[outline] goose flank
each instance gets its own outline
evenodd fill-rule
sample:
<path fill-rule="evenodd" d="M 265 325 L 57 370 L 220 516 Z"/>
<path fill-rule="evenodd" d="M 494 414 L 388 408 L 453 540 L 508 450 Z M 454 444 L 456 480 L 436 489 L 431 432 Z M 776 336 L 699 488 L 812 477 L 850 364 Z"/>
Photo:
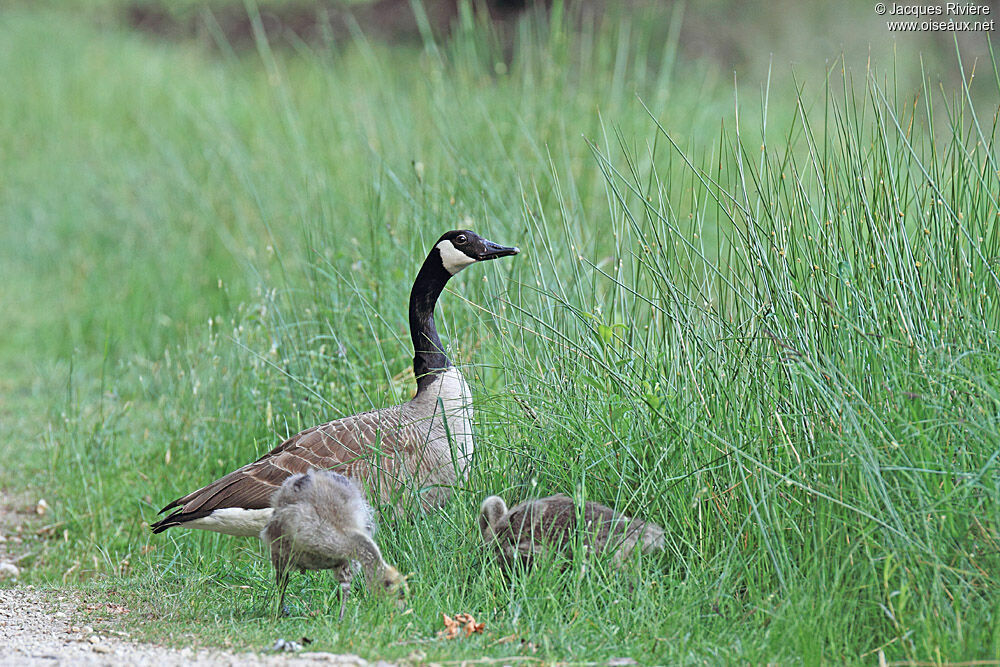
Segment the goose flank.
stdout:
<path fill-rule="evenodd" d="M 418 494 L 426 509 L 441 506 L 456 481 L 464 478 L 473 449 L 471 392 L 463 376 L 445 354 L 434 322 L 434 309 L 441 292 L 450 278 L 472 263 L 518 254 L 519 248 L 500 246 L 468 230 L 453 230 L 442 235 L 429 252 L 414 281 L 409 300 L 409 323 L 414 352 L 413 368 L 417 383 L 416 395 L 406 403 L 333 420 L 293 435 L 262 457 L 185 496 L 175 500 L 159 511 L 168 515 L 151 526 L 155 534 L 174 526 L 203 529 L 239 536 L 258 536 L 272 513 L 270 498 L 289 476 L 315 469 L 332 469 L 363 482 L 369 498 L 385 504 L 396 500 L 401 511 L 403 499 Z"/>
<path fill-rule="evenodd" d="M 354 573 L 354 564 L 359 563 L 371 589 L 383 595 L 406 595 L 406 583 L 395 568 L 387 564 L 373 538 L 374 528 L 371 509 L 356 482 L 332 471 L 324 470 L 289 476 L 272 498 L 272 514 L 260 536 L 269 549 L 280 596 L 279 607 L 284 609 L 284 598 L 290 571 L 333 569 L 341 586 L 341 604 L 340 617 L 342 621 Z"/>
<path fill-rule="evenodd" d="M 662 551 L 664 544 L 664 530 L 658 525 L 623 515 L 604 505 L 589 501 L 584 504 L 581 513 L 573 499 L 563 493 L 526 501 L 509 509 L 501 496 L 490 496 L 482 502 L 479 518 L 480 531 L 486 545 L 493 548 L 501 564 L 508 567 L 519 561 L 525 565 L 530 565 L 533 558 L 551 550 L 570 558 L 577 530 L 581 531 L 584 548 L 599 554 L 610 553 L 612 564 L 620 567 L 637 548 L 643 553 Z"/>

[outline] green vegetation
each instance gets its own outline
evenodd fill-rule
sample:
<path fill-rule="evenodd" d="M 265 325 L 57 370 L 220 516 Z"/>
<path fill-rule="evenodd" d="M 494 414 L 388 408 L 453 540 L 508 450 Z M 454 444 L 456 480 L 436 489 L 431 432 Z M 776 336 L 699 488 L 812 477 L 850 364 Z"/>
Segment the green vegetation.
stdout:
<path fill-rule="evenodd" d="M 514 656 L 585 662 L 630 655 L 641 662 L 799 661 L 949 660 L 1000 659 L 1000 261 L 997 61 L 955 64 L 954 86 L 886 62 L 879 69 L 777 74 L 735 90 L 710 67 L 676 59 L 676 33 L 662 46 L 638 25 L 614 21 L 577 32 L 539 21 L 522 24 L 509 62 L 487 28 L 468 18 L 449 43 L 399 48 L 358 39 L 341 49 L 215 54 L 77 20 L 63 12 L 11 10 L 0 13 L 1 131 L 0 336 L 0 485 L 51 505 L 24 572 L 33 584 L 80 586 L 128 605 L 124 619 L 139 636 L 261 648 L 280 636 L 313 638 L 311 649 L 356 652 L 367 658 Z M 337 416 L 407 398 L 412 386 L 405 300 L 415 269 L 440 231 L 468 226 L 526 252 L 464 273 L 443 296 L 438 325 L 476 391 L 478 447 L 473 475 L 445 510 L 413 522 L 383 517 L 379 539 L 385 553 L 410 579 L 413 612 L 402 614 L 366 595 L 337 624 L 337 588 L 330 574 L 295 577 L 288 591 L 301 616 L 274 620 L 272 575 L 258 543 L 191 531 L 151 536 L 147 526 L 161 505 L 266 451 L 290 432 Z M 564 572 L 541 569 L 506 582 L 479 550 L 474 518 L 483 495 L 502 492 L 509 501 L 559 491 L 585 496 L 657 522 L 668 531 L 668 556 L 634 562 L 624 575 L 583 560 Z M 441 613 L 471 612 L 487 632 L 461 641 L 435 641 Z"/>

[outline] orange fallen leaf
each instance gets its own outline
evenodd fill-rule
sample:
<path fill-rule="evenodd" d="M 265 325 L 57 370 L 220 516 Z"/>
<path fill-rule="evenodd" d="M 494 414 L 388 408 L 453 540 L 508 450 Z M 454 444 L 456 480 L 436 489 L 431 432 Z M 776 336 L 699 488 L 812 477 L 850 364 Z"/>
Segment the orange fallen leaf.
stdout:
<path fill-rule="evenodd" d="M 485 623 L 477 623 L 471 614 L 464 613 L 456 615 L 456 621 L 462 624 L 466 637 L 470 636 L 475 633 L 483 634 L 485 627 Z"/>
<path fill-rule="evenodd" d="M 446 628 L 436 634 L 439 639 L 451 639 L 457 636 L 459 623 L 446 614 L 442 613 L 443 621 Z"/>
<path fill-rule="evenodd" d="M 450 639 L 457 638 L 461 632 L 466 638 L 476 633 L 482 634 L 485 629 L 485 623 L 477 623 L 471 614 L 461 613 L 452 618 L 446 614 L 442 613 L 445 629 L 437 633 L 438 639 Z"/>

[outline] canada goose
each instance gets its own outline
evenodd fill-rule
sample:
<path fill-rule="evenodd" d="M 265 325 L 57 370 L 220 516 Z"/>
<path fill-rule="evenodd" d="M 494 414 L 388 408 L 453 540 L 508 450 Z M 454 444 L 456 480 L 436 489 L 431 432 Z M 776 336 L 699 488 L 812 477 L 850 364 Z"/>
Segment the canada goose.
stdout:
<path fill-rule="evenodd" d="M 394 567 L 386 564 L 373 538 L 372 511 L 356 482 L 330 470 L 311 471 L 289 477 L 273 495 L 271 503 L 274 512 L 259 536 L 269 548 L 280 594 L 279 607 L 283 608 L 289 573 L 292 569 L 305 570 L 334 569 L 341 586 L 341 621 L 354 574 L 354 562 L 359 563 L 371 587 L 381 594 L 406 594 L 406 582 Z"/>
<path fill-rule="evenodd" d="M 468 230 L 453 230 L 442 235 L 429 252 L 416 277 L 409 299 L 409 326 L 415 353 L 413 367 L 417 383 L 416 395 L 405 403 L 338 419 L 301 432 L 287 439 L 264 456 L 173 502 L 160 511 L 175 510 L 152 526 L 154 534 L 173 526 L 204 529 L 239 536 L 258 536 L 271 515 L 270 496 L 289 476 L 312 469 L 331 469 L 364 482 L 370 497 L 386 503 L 399 490 L 407 488 L 420 492 L 425 507 L 441 506 L 450 493 L 449 487 L 466 474 L 466 467 L 473 453 L 471 392 L 461 372 L 451 364 L 444 351 L 435 326 L 434 311 L 439 295 L 450 278 L 473 263 L 519 253 L 519 248 L 500 246 Z"/>
<path fill-rule="evenodd" d="M 583 524 L 578 526 L 578 512 L 576 503 L 564 493 L 519 503 L 509 510 L 504 500 L 498 496 L 490 496 L 482 502 L 479 518 L 479 528 L 485 543 L 494 548 L 501 563 L 508 567 L 518 560 L 528 566 L 533 558 L 549 549 L 571 557 L 574 534 L 578 528 L 582 531 L 583 544 L 588 549 L 601 554 L 611 551 L 613 564 L 621 566 L 637 547 L 644 553 L 660 552 L 664 546 L 664 530 L 658 525 L 622 515 L 610 508 L 595 502 L 585 502 L 582 515 Z"/>

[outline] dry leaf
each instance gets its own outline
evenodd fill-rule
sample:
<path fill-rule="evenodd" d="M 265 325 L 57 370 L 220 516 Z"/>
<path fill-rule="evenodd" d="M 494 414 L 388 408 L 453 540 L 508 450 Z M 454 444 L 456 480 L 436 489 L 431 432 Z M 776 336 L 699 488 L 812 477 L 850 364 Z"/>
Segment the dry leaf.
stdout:
<path fill-rule="evenodd" d="M 485 623 L 477 623 L 472 615 L 467 613 L 460 613 L 455 616 L 454 619 L 446 614 L 442 613 L 445 629 L 437 633 L 438 639 L 450 639 L 457 638 L 462 632 L 466 638 L 474 634 L 482 634 L 485 629 Z"/>
<path fill-rule="evenodd" d="M 475 633 L 482 634 L 485 628 L 485 623 L 477 623 L 471 614 L 463 613 L 456 615 L 456 621 L 461 623 L 466 637 L 470 636 Z"/>
<path fill-rule="evenodd" d="M 445 629 L 437 633 L 437 637 L 440 639 L 452 639 L 458 635 L 459 624 L 446 614 L 442 613 Z"/>

